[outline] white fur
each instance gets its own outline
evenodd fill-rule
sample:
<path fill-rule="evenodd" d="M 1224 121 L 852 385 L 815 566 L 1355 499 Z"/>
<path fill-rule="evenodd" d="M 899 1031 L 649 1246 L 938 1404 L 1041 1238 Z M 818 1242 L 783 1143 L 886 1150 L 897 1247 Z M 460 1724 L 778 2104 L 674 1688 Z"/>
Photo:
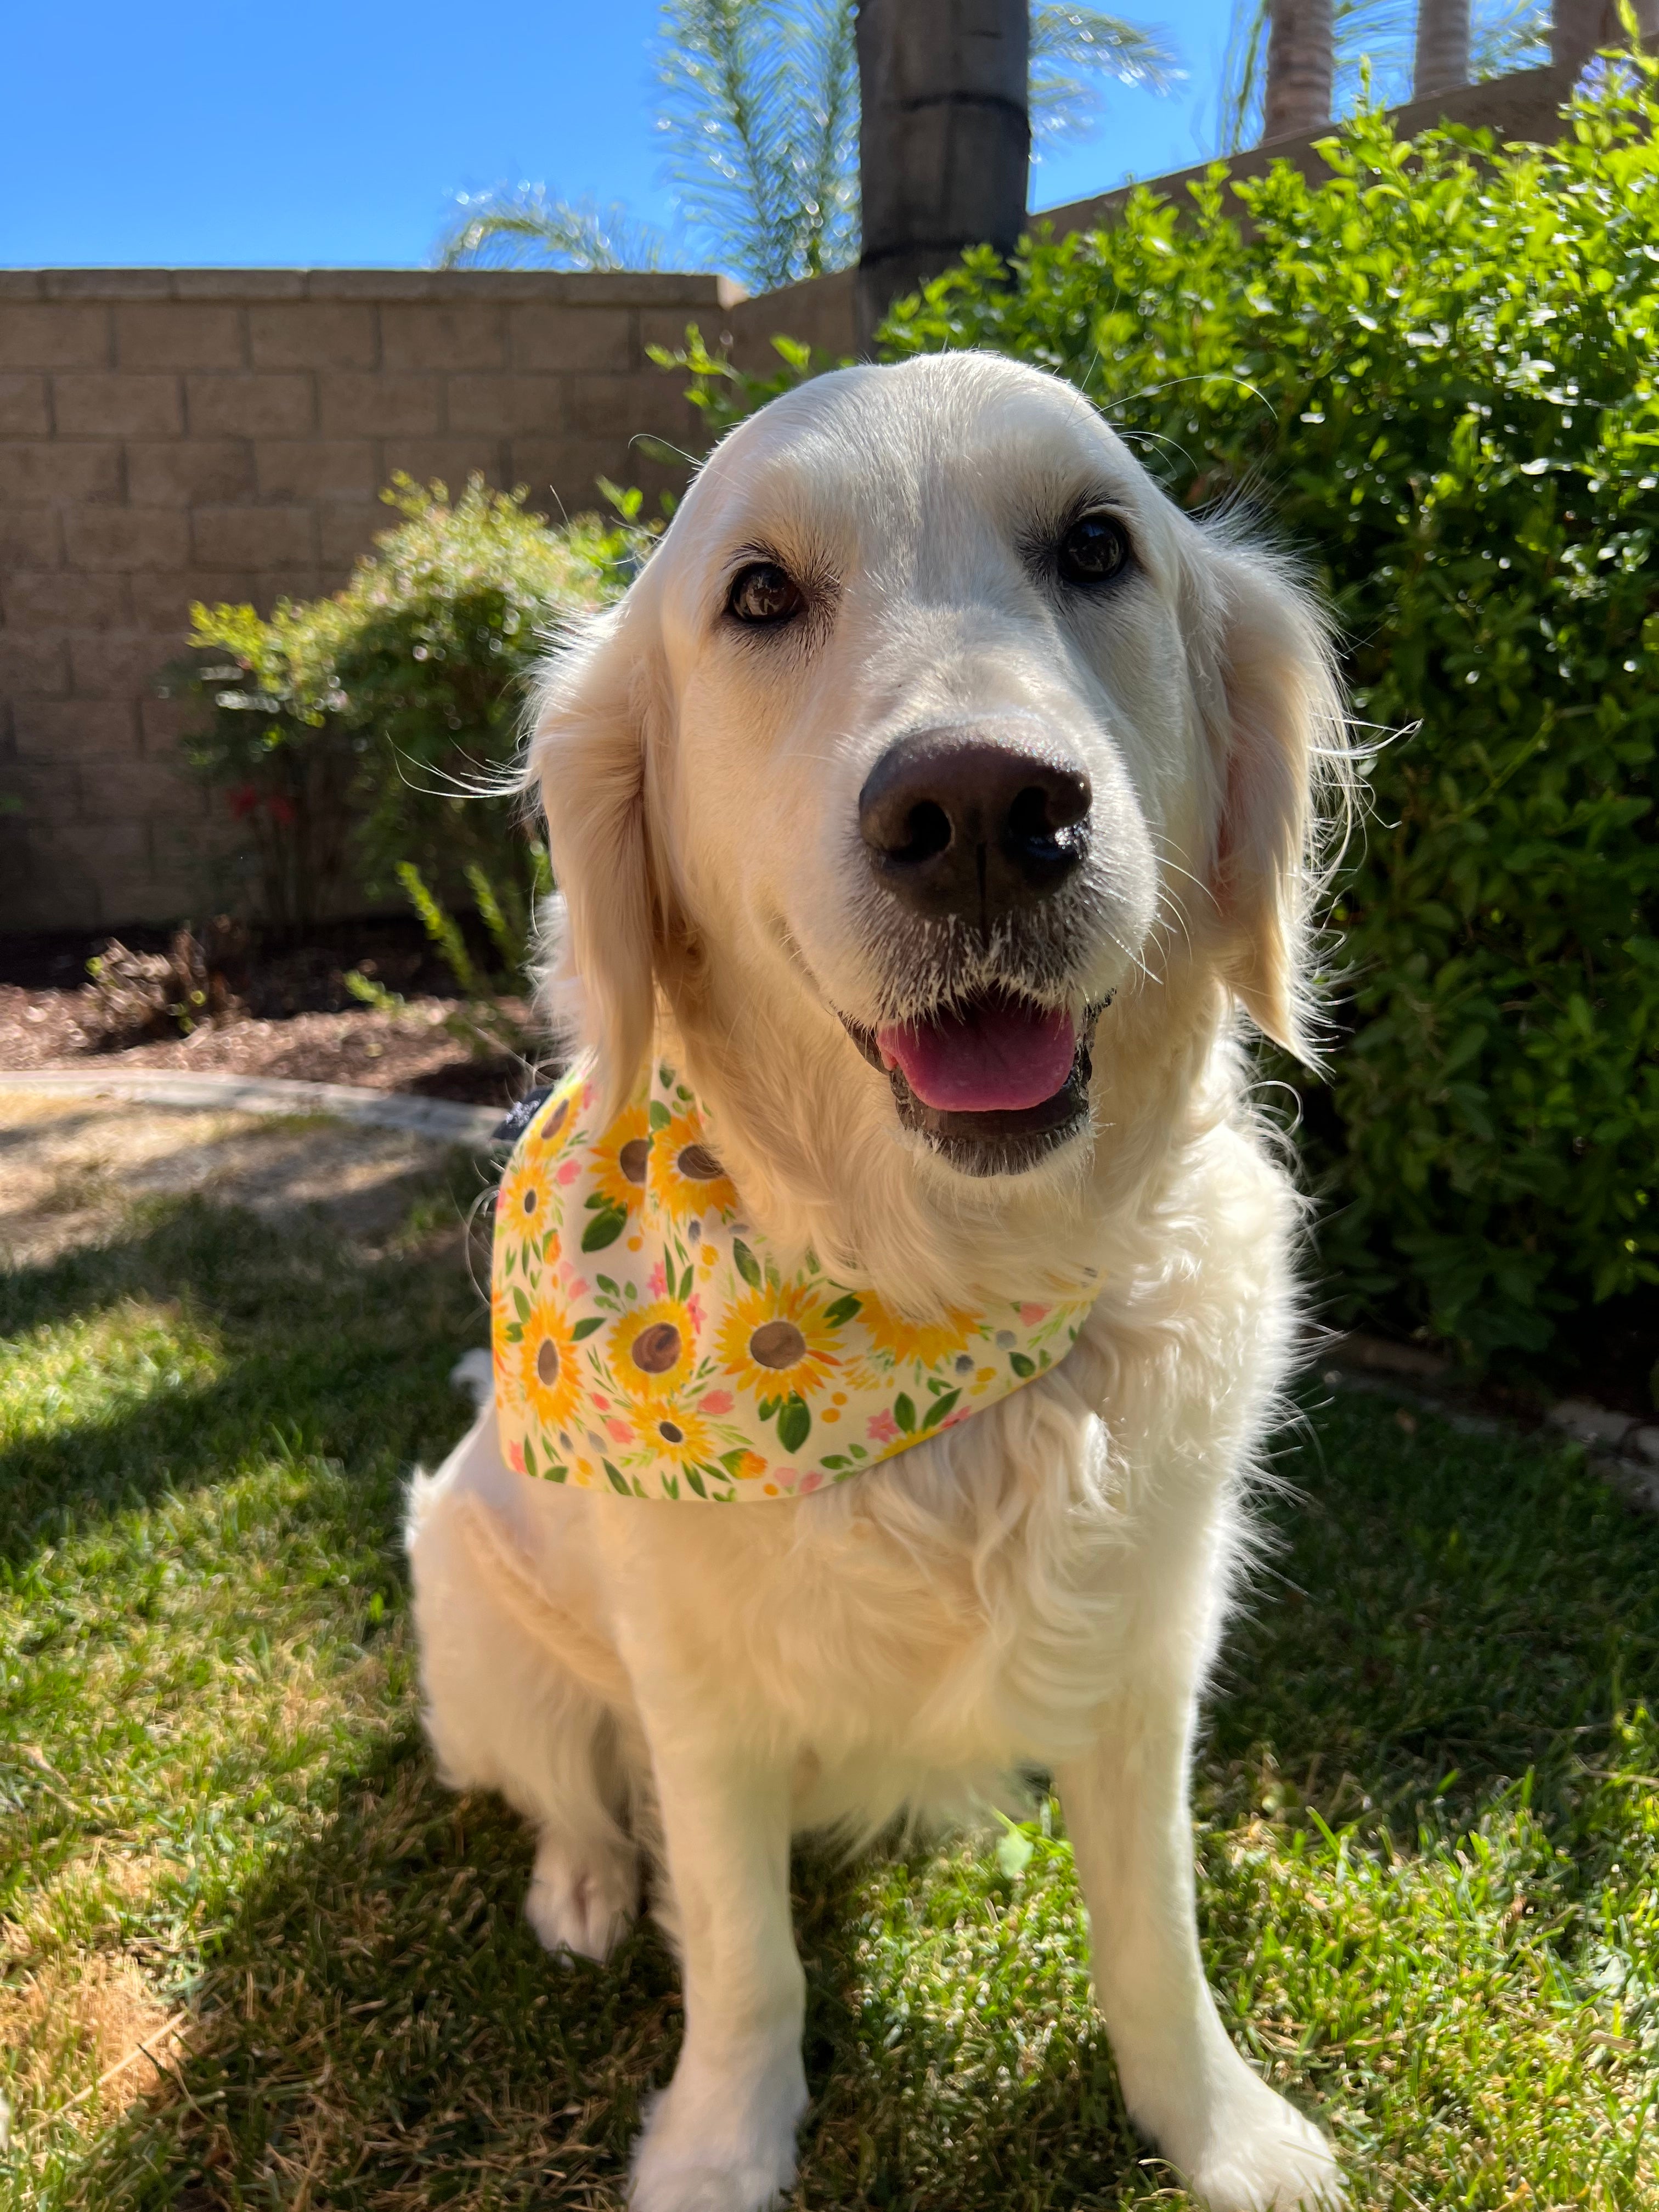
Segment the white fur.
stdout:
<path fill-rule="evenodd" d="M 1093 1929 L 1096 1985 L 1132 2115 L 1217 2212 L 1340 2202 L 1338 2168 L 1322 2138 L 1237 2057 L 1206 1987 L 1197 1943 L 1185 1789 L 1196 1711 L 1245 1536 L 1241 1492 L 1294 1353 L 1297 1198 L 1248 1113 L 1232 1004 L 1292 1045 L 1303 1036 L 1301 957 L 1313 774 L 1338 712 L 1316 619 L 1272 567 L 1174 510 L 1089 408 L 1055 380 L 980 356 L 827 376 L 767 409 L 718 449 L 629 599 L 550 667 L 532 750 L 567 912 L 564 975 L 613 1097 L 626 1090 L 657 1026 L 698 1088 L 714 1143 L 768 1236 L 921 1313 L 975 1285 L 1021 1286 L 1054 1264 L 1096 1267 L 1103 1293 L 1061 1369 L 936 1440 L 809 1499 L 731 1510 L 639 1503 L 533 1484 L 503 1469 L 489 1410 L 435 1479 L 416 1480 L 409 1528 L 429 1733 L 450 1783 L 500 1790 L 539 1832 L 529 1914 L 545 1942 L 599 1955 L 635 1904 L 641 1852 L 684 1963 L 687 2033 L 678 2068 L 641 2134 L 632 2185 L 639 2212 L 751 2212 L 789 2187 L 805 2092 L 799 2051 L 804 1990 L 787 1911 L 791 1832 L 972 1806 L 1028 1763 L 1055 1772 Z M 1095 793 L 1091 860 L 1070 904 L 1065 989 L 1078 1008 L 1116 992 L 1097 1031 L 1090 1128 L 1024 1174 L 969 1178 L 899 1131 L 888 1089 L 842 1030 L 916 1011 L 920 989 L 872 907 L 854 823 L 859 787 L 895 733 L 971 717 L 1054 730 L 1086 761 Z M 1139 568 L 1103 605 L 1075 607 L 1034 579 L 1021 546 L 1079 493 L 1110 498 L 1132 529 Z M 720 618 L 726 581 L 757 546 L 817 580 L 812 627 L 757 644 Z M 948 947 L 952 991 L 994 975 L 996 947 Z"/>

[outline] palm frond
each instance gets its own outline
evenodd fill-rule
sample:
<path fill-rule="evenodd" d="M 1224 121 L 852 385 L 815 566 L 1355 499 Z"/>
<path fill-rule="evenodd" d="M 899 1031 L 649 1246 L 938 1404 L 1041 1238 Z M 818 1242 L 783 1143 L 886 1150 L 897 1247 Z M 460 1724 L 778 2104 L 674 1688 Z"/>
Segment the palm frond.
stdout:
<path fill-rule="evenodd" d="M 756 288 L 768 289 L 842 265 L 856 252 L 858 89 L 853 0 L 668 0 L 660 16 L 658 52 L 665 109 L 658 122 L 666 141 L 665 173 L 687 224 L 703 234 L 719 263 Z"/>
<path fill-rule="evenodd" d="M 1068 4 L 1036 4 L 1030 12 L 1029 100 L 1033 137 L 1040 142 L 1085 136 L 1099 118 L 1102 83 L 1106 81 L 1163 94 L 1183 74 L 1167 34 L 1091 9 Z"/>
<path fill-rule="evenodd" d="M 1545 65 L 1549 61 L 1551 9 L 1547 0 L 1510 0 L 1510 3 L 1477 9 L 1472 27 L 1470 70 L 1472 80 L 1483 81 L 1510 71 Z"/>
<path fill-rule="evenodd" d="M 483 194 L 457 196 L 457 218 L 439 242 L 434 262 L 438 268 L 555 269 L 586 271 L 660 267 L 665 245 L 661 234 L 616 204 L 602 210 L 590 202 L 573 203 L 550 198 L 544 185 L 525 183 Z"/>

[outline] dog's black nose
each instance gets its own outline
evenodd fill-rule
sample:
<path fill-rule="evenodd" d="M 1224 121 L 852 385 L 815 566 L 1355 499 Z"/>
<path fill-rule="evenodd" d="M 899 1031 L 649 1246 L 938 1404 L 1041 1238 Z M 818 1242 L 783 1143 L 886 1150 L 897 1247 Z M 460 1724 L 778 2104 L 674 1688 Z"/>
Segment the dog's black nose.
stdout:
<path fill-rule="evenodd" d="M 897 740 L 877 762 L 860 793 L 859 827 L 875 872 L 908 904 L 927 915 L 970 915 L 988 918 L 1051 896 L 1080 866 L 1087 849 L 1091 785 L 1084 767 L 1059 748 L 1026 750 L 973 732 L 921 732 Z"/>

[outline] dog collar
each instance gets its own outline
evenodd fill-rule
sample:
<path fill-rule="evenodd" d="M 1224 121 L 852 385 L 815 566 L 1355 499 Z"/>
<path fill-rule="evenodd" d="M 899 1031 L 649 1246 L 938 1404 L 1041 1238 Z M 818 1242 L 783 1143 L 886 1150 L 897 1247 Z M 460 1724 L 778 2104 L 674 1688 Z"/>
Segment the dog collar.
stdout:
<path fill-rule="evenodd" d="M 951 1310 L 934 1322 L 910 1321 L 867 1290 L 835 1281 L 815 1263 L 783 1272 L 708 1143 L 695 1096 L 672 1067 L 659 1060 L 610 1125 L 597 1124 L 592 1064 L 581 1063 L 537 1108 L 516 1140 L 496 1198 L 492 1267 L 493 1361 L 499 1429 L 507 1462 L 523 1474 L 644 1499 L 760 1502 L 802 1495 L 847 1480 L 1000 1401 L 1055 1364 L 1073 1344 L 1096 1292 L 1049 1289 L 1034 1298 Z"/>

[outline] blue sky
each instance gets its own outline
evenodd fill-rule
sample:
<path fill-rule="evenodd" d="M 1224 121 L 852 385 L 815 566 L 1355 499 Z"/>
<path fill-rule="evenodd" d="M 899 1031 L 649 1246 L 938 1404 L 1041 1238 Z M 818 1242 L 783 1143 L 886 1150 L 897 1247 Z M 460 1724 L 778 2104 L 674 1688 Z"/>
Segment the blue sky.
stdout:
<path fill-rule="evenodd" d="M 669 225 L 672 211 L 659 180 L 649 50 L 657 0 L 289 0 L 276 7 L 205 0 L 0 0 L 0 72 L 6 118 L 0 137 L 0 265 L 420 265 L 451 210 L 453 193 L 528 178 L 562 197 L 626 202 L 637 215 Z M 1168 98 L 1113 88 L 1095 137 L 1048 154 L 1033 175 L 1033 204 L 1056 205 L 1122 179 L 1183 166 L 1214 150 L 1218 79 L 1231 0 L 1151 0 L 1123 12 L 1172 31 L 1189 74 Z"/>

